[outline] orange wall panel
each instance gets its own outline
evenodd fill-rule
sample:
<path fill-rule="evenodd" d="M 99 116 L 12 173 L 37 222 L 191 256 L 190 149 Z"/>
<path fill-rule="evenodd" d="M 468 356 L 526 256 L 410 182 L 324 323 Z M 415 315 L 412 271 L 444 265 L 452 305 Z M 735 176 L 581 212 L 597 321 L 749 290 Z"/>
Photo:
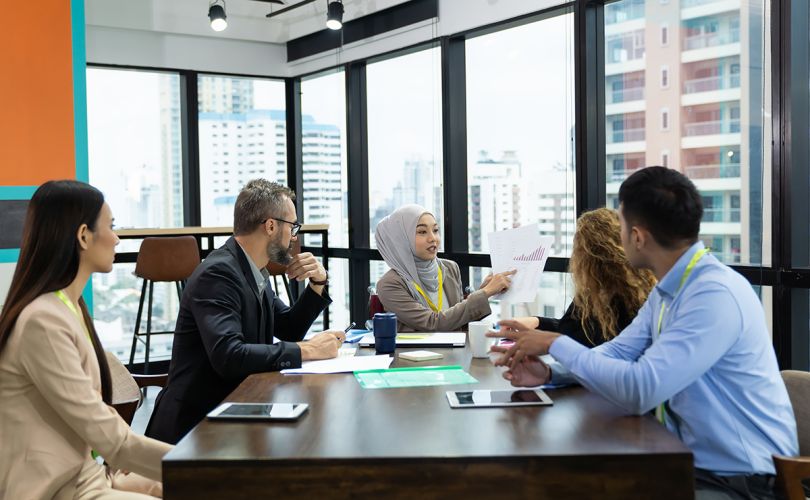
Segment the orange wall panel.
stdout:
<path fill-rule="evenodd" d="M 0 185 L 33 186 L 54 178 L 76 178 L 75 158 L 71 24 L 71 2 L 67 0 L 18 1 L 9 6 L 14 17 L 0 29 L 0 62 L 2 69 L 0 80 L 0 153 Z"/>

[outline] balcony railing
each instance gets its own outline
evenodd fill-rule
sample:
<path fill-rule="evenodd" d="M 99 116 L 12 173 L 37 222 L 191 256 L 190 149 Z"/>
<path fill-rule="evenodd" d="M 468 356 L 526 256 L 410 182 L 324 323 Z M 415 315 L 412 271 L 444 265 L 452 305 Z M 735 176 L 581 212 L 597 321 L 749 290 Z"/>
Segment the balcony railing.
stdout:
<path fill-rule="evenodd" d="M 645 46 L 635 46 L 637 47 L 627 48 L 620 47 L 608 49 L 608 63 L 613 64 L 626 62 L 644 59 L 645 55 Z"/>
<path fill-rule="evenodd" d="M 644 167 L 633 169 L 625 168 L 617 169 L 613 169 L 608 172 L 608 182 L 621 182 L 634 173 Z"/>
<path fill-rule="evenodd" d="M 611 103 L 617 103 L 644 100 L 644 87 L 633 87 L 631 88 L 626 88 L 618 90 L 613 90 L 610 92 L 611 96 Z"/>
<path fill-rule="evenodd" d="M 619 143 L 628 142 L 641 141 L 645 140 L 645 128 L 637 128 L 635 129 L 614 130 L 610 135 L 611 143 Z"/>
<path fill-rule="evenodd" d="M 737 28 L 726 32 L 704 33 L 706 34 L 692 36 L 684 39 L 684 50 L 694 50 L 723 45 L 739 42 L 740 36 L 739 29 Z"/>
<path fill-rule="evenodd" d="M 722 120 L 701 122 L 689 123 L 685 124 L 685 136 L 691 136 L 712 135 L 716 134 L 739 133 L 740 131 L 740 119 L 732 119 L 730 120 Z"/>
<path fill-rule="evenodd" d="M 721 0 L 681 0 L 681 8 L 689 8 L 716 2 Z"/>
<path fill-rule="evenodd" d="M 706 179 L 729 178 L 740 178 L 740 164 L 715 164 L 713 165 L 701 165 L 685 166 L 685 174 L 691 179 Z"/>
<path fill-rule="evenodd" d="M 704 208 L 702 222 L 740 222 L 740 208 L 727 208 L 721 207 L 719 208 Z"/>
<path fill-rule="evenodd" d="M 739 88 L 740 84 L 740 79 L 739 75 L 732 75 L 727 78 L 722 76 L 717 76 L 688 80 L 686 80 L 684 84 L 684 93 L 687 94 L 720 90 L 730 88 Z"/>
<path fill-rule="evenodd" d="M 643 18 L 645 14 L 644 0 L 636 0 L 629 4 L 625 2 L 610 4 L 605 7 L 605 24 L 611 24 L 623 22 L 634 19 Z"/>

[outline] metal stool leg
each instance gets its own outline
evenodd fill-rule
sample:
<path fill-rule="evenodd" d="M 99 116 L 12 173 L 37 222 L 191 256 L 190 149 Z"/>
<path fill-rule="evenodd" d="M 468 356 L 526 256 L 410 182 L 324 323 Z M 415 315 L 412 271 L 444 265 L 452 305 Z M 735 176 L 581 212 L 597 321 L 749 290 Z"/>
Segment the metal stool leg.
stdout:
<path fill-rule="evenodd" d="M 149 362 L 150 350 L 151 328 L 152 312 L 153 296 L 153 292 L 154 282 L 150 280 L 149 287 L 148 312 L 147 319 L 146 342 L 145 358 L 144 367 L 144 374 L 149 374 Z"/>
<path fill-rule="evenodd" d="M 148 280 L 144 279 L 142 287 L 141 294 L 139 302 L 139 306 L 136 318 L 135 329 L 133 334 L 133 338 L 130 356 L 129 364 L 128 368 L 131 370 L 134 365 L 134 358 L 136 350 L 136 345 L 139 335 L 139 331 L 143 308 L 145 297 L 147 282 Z"/>

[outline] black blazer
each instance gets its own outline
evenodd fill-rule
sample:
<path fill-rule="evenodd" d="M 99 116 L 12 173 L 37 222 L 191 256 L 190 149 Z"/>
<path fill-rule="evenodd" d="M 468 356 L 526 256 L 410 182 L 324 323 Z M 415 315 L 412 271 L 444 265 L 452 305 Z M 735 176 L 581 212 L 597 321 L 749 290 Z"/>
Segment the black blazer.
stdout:
<path fill-rule="evenodd" d="M 188 281 L 183 293 L 174 336 L 168 383 L 157 397 L 154 410 L 145 435 L 174 444 L 196 425 L 250 374 L 299 367 L 301 363 L 300 348 L 294 342 L 301 341 L 312 323 L 331 301 L 327 295 L 320 296 L 308 287 L 291 308 L 282 302 L 268 285 L 260 301 L 256 283 L 246 256 L 234 238 L 230 238 L 223 246 L 212 252 L 196 269 Z M 272 345 L 274 336 L 283 341 Z"/>
<path fill-rule="evenodd" d="M 587 322 L 587 333 L 583 330 L 580 318 L 580 310 L 576 308 L 572 302 L 569 306 L 564 315 L 559 319 L 539 317 L 539 325 L 538 329 L 548 331 L 560 333 L 568 336 L 589 348 L 597 346 L 605 342 L 601 329 L 596 321 L 592 319 Z M 635 317 L 635 314 L 630 314 L 622 302 L 614 299 L 613 307 L 618 314 L 617 321 L 617 331 L 620 332 L 630 324 Z"/>

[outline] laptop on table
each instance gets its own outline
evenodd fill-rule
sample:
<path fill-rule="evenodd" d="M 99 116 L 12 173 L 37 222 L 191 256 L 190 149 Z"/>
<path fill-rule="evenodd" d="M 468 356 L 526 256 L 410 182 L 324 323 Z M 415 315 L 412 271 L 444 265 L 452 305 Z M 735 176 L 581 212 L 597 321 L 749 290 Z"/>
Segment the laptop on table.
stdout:
<path fill-rule="evenodd" d="M 456 332 L 404 332 L 397 334 L 396 343 L 396 347 L 464 347 L 466 342 L 466 333 L 461 331 Z M 374 338 L 373 331 L 363 336 L 359 342 L 360 347 L 374 347 Z"/>

